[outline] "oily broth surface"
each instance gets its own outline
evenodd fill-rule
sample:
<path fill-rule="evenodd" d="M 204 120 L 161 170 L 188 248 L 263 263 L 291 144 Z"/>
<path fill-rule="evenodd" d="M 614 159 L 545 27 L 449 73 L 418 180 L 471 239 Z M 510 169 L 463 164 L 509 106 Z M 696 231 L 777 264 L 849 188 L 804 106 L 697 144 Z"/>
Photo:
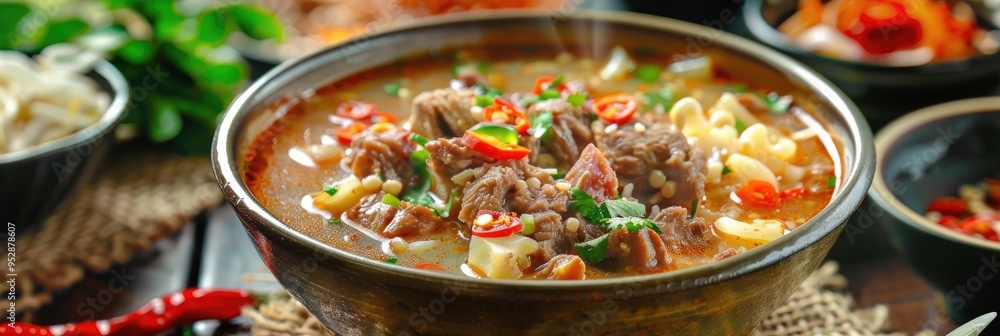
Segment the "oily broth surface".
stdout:
<path fill-rule="evenodd" d="M 294 229 L 332 246 L 376 260 L 385 260 L 391 257 L 384 246 L 385 239 L 368 233 L 346 221 L 342 224 L 329 224 L 327 218 L 310 211 L 308 195 L 348 175 L 340 165 L 311 167 L 298 163 L 291 154 L 295 148 L 337 141 L 329 135 L 338 127 L 330 118 L 337 106 L 346 101 L 356 100 L 375 104 L 379 110 L 394 114 L 402 126 L 408 116 L 412 99 L 422 91 L 448 87 L 453 77 L 451 69 L 454 57 L 446 55 L 441 57 L 420 59 L 387 65 L 329 85 L 288 104 L 301 104 L 299 113 L 291 113 L 280 121 L 283 128 L 271 137 L 262 135 L 256 145 L 267 146 L 272 154 L 257 158 L 259 168 L 251 173 L 259 183 L 250 189 L 258 200 L 282 221 Z M 599 71 L 600 65 L 590 60 L 556 61 L 557 56 L 526 61 L 503 60 L 490 62 L 489 74 L 503 76 L 501 89 L 507 92 L 529 92 L 537 76 L 563 74 L 567 80 L 590 79 Z M 418 239 L 439 241 L 436 246 L 423 252 L 409 253 L 404 257 L 398 257 L 398 264 L 412 267 L 422 263 L 435 263 L 454 273 L 463 273 L 462 266 L 467 256 L 468 240 L 460 235 L 457 223 L 441 233 Z M 807 175 L 803 182 L 805 186 L 815 186 L 822 191 L 808 194 L 800 200 L 772 211 L 742 210 L 730 217 L 745 221 L 761 218 L 777 218 L 800 225 L 824 208 L 832 197 L 833 189 L 822 189 L 828 183 L 824 177 Z M 829 151 L 816 137 L 796 142 L 799 146 L 795 156 L 790 162 L 799 165 L 833 165 Z M 738 186 L 731 184 L 732 176 L 724 176 L 720 184 L 706 184 L 706 200 L 703 206 L 723 214 L 732 201 L 730 195 Z M 704 106 L 711 106 L 722 91 L 722 86 L 702 85 L 707 83 L 688 83 L 682 80 L 678 83 L 693 91 L 676 93 L 681 97 L 690 95 L 700 100 Z M 587 83 L 593 97 L 612 93 L 646 91 L 648 85 L 632 81 L 610 87 L 595 87 L 593 82 Z M 807 126 L 790 114 L 773 115 L 766 113 L 754 113 L 766 123 L 780 126 L 786 135 L 791 133 L 786 127 L 803 128 Z M 391 96 L 382 89 L 387 84 L 399 84 L 409 93 L 402 97 Z M 601 278 L 611 275 L 596 267 L 587 267 L 587 279 Z M 681 268 L 696 265 L 694 260 L 675 260 Z M 715 254 L 719 250 L 713 245 L 706 253 Z"/>

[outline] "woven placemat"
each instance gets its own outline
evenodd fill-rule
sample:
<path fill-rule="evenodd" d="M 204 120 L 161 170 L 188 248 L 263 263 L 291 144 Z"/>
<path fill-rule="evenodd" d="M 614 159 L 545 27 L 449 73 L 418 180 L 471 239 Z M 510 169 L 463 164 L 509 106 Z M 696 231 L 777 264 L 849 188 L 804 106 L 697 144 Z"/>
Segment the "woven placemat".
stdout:
<path fill-rule="evenodd" d="M 135 144 L 130 144 L 116 148 L 111 159 L 100 169 L 96 179 L 83 184 L 75 194 L 38 228 L 18 237 L 17 275 L 16 279 L 18 312 L 31 312 L 52 300 L 52 293 L 68 288 L 82 279 L 87 272 L 102 273 L 112 266 L 130 260 L 135 254 L 148 250 L 159 239 L 172 234 L 199 213 L 218 205 L 222 200 L 221 192 L 216 184 L 208 157 L 187 157 Z"/>
<path fill-rule="evenodd" d="M 854 302 L 849 293 L 845 292 L 847 281 L 844 277 L 838 274 L 838 265 L 834 262 L 828 262 L 810 276 L 785 304 L 765 319 L 753 335 L 760 336 L 810 335 L 903 335 L 898 333 L 890 333 L 888 309 L 882 305 L 861 309 L 854 307 Z M 253 323 L 251 328 L 253 336 L 301 335 L 306 336 L 331 336 L 337 334 L 328 330 L 299 303 L 285 293 L 278 293 L 258 308 L 245 307 L 243 314 Z"/>

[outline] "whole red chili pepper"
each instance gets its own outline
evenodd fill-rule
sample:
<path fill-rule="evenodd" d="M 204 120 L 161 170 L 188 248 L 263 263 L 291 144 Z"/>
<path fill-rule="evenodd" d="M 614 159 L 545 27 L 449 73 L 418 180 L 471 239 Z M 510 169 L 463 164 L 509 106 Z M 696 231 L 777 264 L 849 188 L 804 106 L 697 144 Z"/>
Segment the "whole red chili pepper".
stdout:
<path fill-rule="evenodd" d="M 0 336 L 13 335 L 75 335 L 84 336 L 131 335 L 155 335 L 176 327 L 204 320 L 227 320 L 240 316 L 242 307 L 252 304 L 253 299 L 248 292 L 233 290 L 210 290 L 193 288 L 152 300 L 134 312 L 127 315 L 106 320 L 92 321 L 53 326 L 39 326 L 25 323 L 15 322 L 13 328 L 6 324 L 0 325 Z"/>

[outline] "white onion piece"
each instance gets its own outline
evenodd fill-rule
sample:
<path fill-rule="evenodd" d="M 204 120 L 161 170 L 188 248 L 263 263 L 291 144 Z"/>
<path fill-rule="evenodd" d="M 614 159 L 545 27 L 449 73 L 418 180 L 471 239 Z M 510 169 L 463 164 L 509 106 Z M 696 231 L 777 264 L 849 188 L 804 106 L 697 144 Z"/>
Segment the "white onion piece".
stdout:
<path fill-rule="evenodd" d="M 615 46 L 612 50 L 608 61 L 600 72 L 600 77 L 605 80 L 617 79 L 620 78 L 634 69 L 636 65 L 636 63 L 621 46 Z"/>
<path fill-rule="evenodd" d="M 708 79 L 713 76 L 713 65 L 711 58 L 707 56 L 695 56 L 672 63 L 668 67 L 668 71 L 681 78 L 687 78 Z"/>

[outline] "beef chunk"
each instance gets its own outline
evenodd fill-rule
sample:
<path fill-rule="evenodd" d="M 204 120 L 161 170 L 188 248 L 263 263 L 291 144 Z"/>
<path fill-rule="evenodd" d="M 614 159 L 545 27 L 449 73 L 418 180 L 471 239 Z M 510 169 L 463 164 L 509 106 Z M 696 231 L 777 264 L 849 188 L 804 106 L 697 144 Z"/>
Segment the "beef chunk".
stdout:
<path fill-rule="evenodd" d="M 596 145 L 610 158 L 611 166 L 617 174 L 619 185 L 633 184 L 632 197 L 640 201 L 665 207 L 674 206 L 689 206 L 694 198 L 701 199 L 704 195 L 705 175 L 707 171 L 705 154 L 700 148 L 691 148 L 683 134 L 663 124 L 653 124 L 640 133 L 631 125 L 609 133 L 604 133 L 605 127 L 603 122 L 594 122 L 594 128 Z M 667 183 L 673 182 L 676 187 L 670 197 L 664 197 L 660 188 L 655 188 L 650 185 L 649 176 L 655 169 L 665 174 Z"/>
<path fill-rule="evenodd" d="M 662 233 L 662 237 L 673 253 L 688 255 L 699 255 L 703 254 L 706 248 L 712 243 L 710 237 L 712 237 L 711 228 L 706 224 L 704 219 L 699 217 L 689 218 L 687 208 L 674 206 L 661 210 L 653 219 L 654 223 L 659 227 Z"/>
<path fill-rule="evenodd" d="M 393 179 L 398 180 L 406 184 L 411 179 L 416 177 L 412 166 L 408 164 L 400 164 L 400 162 L 409 162 L 410 155 L 415 151 L 416 147 L 409 139 L 409 132 L 403 130 L 376 132 L 370 128 L 356 135 L 352 142 L 346 159 L 350 161 L 353 174 L 361 178 L 380 173 L 385 180 Z"/>
<path fill-rule="evenodd" d="M 553 184 L 544 184 L 537 188 L 533 188 L 526 183 L 516 183 L 514 193 L 510 200 L 510 210 L 519 213 L 534 213 L 546 211 L 553 211 L 563 215 L 568 210 L 569 198 L 569 193 L 556 189 Z"/>
<path fill-rule="evenodd" d="M 624 228 L 611 232 L 607 247 L 607 256 L 620 266 L 636 272 L 661 272 L 671 269 L 673 262 L 667 251 L 667 247 L 660 235 L 648 228 L 644 228 L 631 232 Z"/>
<path fill-rule="evenodd" d="M 504 166 L 493 166 L 480 177 L 471 182 L 464 190 L 458 219 L 470 225 L 481 210 L 487 210 L 500 212 L 504 212 L 508 193 L 512 191 L 515 183 L 520 179 L 516 170 L 510 167 Z"/>
<path fill-rule="evenodd" d="M 599 203 L 609 199 L 615 199 L 618 194 L 618 182 L 615 171 L 611 169 L 611 165 L 600 150 L 592 144 L 588 144 L 581 155 L 579 159 L 565 175 L 565 179 L 576 188 L 580 188 L 595 199 Z"/>
<path fill-rule="evenodd" d="M 549 260 L 560 254 L 565 254 L 573 249 L 573 244 L 579 242 L 574 235 L 566 229 L 561 215 L 552 211 L 546 211 L 532 214 L 534 220 L 536 232 L 531 237 L 538 241 L 541 251 L 541 256 L 543 260 Z"/>
<path fill-rule="evenodd" d="M 568 167 L 577 161 L 583 148 L 593 142 L 593 135 L 590 126 L 590 113 L 582 108 L 574 107 L 563 99 L 552 99 L 535 103 L 527 111 L 528 119 L 532 120 L 544 111 L 550 111 L 552 115 L 552 130 L 551 139 L 547 139 L 544 147 L 534 144 L 533 154 L 547 153 L 555 157 L 557 166 L 561 168 Z"/>
<path fill-rule="evenodd" d="M 535 272 L 531 274 L 531 278 L 536 279 L 561 280 L 581 280 L 585 279 L 586 265 L 580 257 L 576 255 L 561 254 L 554 257 L 546 263 L 537 268 Z"/>
<path fill-rule="evenodd" d="M 441 218 L 434 216 L 433 211 L 429 208 L 408 202 L 401 202 L 399 207 L 394 207 L 381 202 L 386 193 L 381 192 L 363 198 L 357 205 L 348 212 L 348 219 L 357 223 L 386 238 L 410 236 L 422 236 L 435 232 L 443 227 L 444 223 Z"/>
<path fill-rule="evenodd" d="M 470 111 L 474 103 L 475 92 L 469 89 L 439 89 L 424 92 L 413 98 L 412 111 L 409 121 L 413 132 L 420 134 L 431 139 L 444 137 L 461 136 L 467 130 L 480 121 L 473 116 Z"/>

